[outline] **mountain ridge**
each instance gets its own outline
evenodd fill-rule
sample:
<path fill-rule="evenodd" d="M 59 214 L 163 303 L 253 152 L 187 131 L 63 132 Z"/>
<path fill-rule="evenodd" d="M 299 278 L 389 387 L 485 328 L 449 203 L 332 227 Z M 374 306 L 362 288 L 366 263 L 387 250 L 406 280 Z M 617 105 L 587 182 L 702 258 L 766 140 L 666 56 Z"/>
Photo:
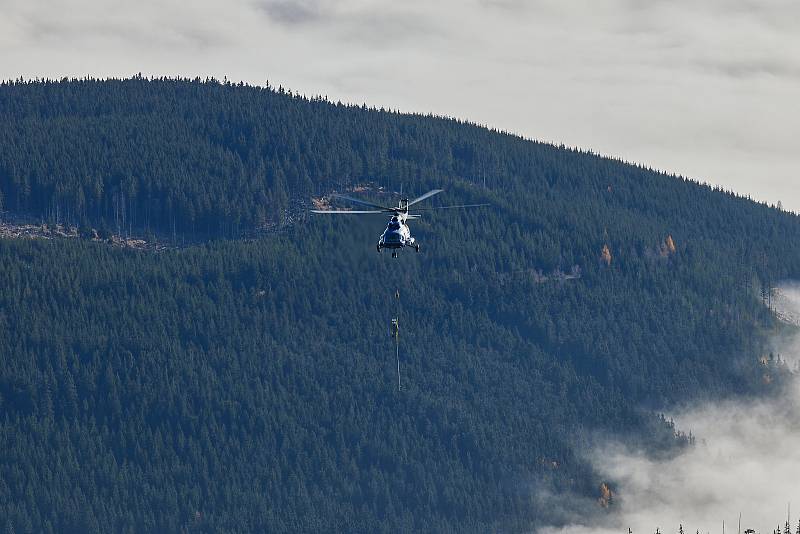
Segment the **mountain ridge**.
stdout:
<path fill-rule="evenodd" d="M 551 522 L 553 511 L 536 498 L 542 491 L 597 496 L 602 482 L 579 453 L 595 432 L 612 432 L 662 455 L 689 444 L 657 414 L 669 406 L 715 397 L 770 394 L 782 379 L 781 369 L 771 369 L 772 385 L 762 384 L 765 334 L 776 322 L 760 297 L 775 281 L 799 276 L 799 217 L 691 182 L 585 154 L 530 142 L 447 120 L 369 111 L 215 82 L 133 79 L 0 85 L 0 188 L 6 208 L 111 234 L 147 232 L 196 244 L 153 254 L 82 240 L 0 240 L 0 355 L 0 441 L 7 454 L 0 461 L 0 511 L 17 532 L 196 531 L 526 531 Z M 368 181 L 413 193 L 443 186 L 447 204 L 490 202 L 488 211 L 433 213 L 411 224 L 424 250 L 393 261 L 373 249 L 385 221 L 313 217 L 289 226 L 284 217 L 292 201 L 306 201 Z M 391 318 L 400 316 L 403 392 L 395 391 L 394 347 L 385 333 Z M 580 279 L 542 284 L 535 273 L 569 272 L 577 265 Z M 285 230 L 248 241 L 234 238 L 267 223 Z"/>

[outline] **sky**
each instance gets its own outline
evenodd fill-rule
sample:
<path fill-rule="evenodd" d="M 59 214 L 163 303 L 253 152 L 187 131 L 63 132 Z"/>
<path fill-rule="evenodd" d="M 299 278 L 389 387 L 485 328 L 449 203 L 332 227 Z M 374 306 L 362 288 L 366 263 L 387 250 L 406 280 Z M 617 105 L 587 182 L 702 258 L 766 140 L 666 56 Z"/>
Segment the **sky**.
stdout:
<path fill-rule="evenodd" d="M 723 521 L 727 532 L 737 532 L 741 512 L 741 532 L 750 527 L 759 532 L 770 532 L 790 514 L 791 533 L 800 527 L 800 449 L 797 445 L 800 438 L 800 383 L 796 377 L 778 396 L 746 400 L 716 402 L 692 406 L 674 415 L 676 427 L 697 437 L 696 445 L 673 458 L 657 459 L 627 448 L 617 441 L 611 440 L 587 452 L 586 457 L 606 480 L 614 481 L 618 496 L 617 514 L 608 516 L 606 522 L 599 522 L 593 512 L 597 510 L 597 504 L 576 498 L 553 500 L 552 496 L 545 496 L 552 501 L 570 503 L 562 512 L 570 521 L 566 526 L 542 529 L 541 534 L 617 534 L 631 530 L 636 534 L 655 532 L 656 528 L 666 534 L 677 532 L 681 524 L 687 534 L 697 532 L 721 533 Z M 788 284 L 778 289 L 778 297 L 773 303 L 786 321 L 800 327 L 800 285 Z M 793 330 L 774 340 L 781 356 L 793 369 L 800 361 L 800 330 Z"/>
<path fill-rule="evenodd" d="M 800 213 L 800 102 L 800 2 L 793 0 L 599 0 L 592 2 L 566 2 L 562 0 L 375 0 L 196 0 L 192 2 L 173 0 L 0 0 L 0 78 L 154 76 L 210 76 L 261 85 L 270 82 L 308 95 L 399 110 L 453 116 L 536 139 L 585 149 L 715 184 Z"/>

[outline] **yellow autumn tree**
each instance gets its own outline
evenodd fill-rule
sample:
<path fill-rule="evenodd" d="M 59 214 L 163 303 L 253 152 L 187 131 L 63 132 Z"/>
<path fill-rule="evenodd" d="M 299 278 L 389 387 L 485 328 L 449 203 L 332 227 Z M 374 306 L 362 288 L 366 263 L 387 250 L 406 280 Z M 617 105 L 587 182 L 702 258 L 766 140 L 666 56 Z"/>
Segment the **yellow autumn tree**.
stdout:
<path fill-rule="evenodd" d="M 606 244 L 604 244 L 601 254 L 601 261 L 603 261 L 606 265 L 610 266 L 612 261 L 612 255 L 609 246 Z"/>
<path fill-rule="evenodd" d="M 601 507 L 606 508 L 610 505 L 613 498 L 613 493 L 607 484 L 604 481 L 600 486 L 600 495 L 598 499 L 598 503 Z"/>
<path fill-rule="evenodd" d="M 673 239 L 671 235 L 668 235 L 665 241 L 666 248 L 669 254 L 675 254 L 676 252 L 676 247 Z"/>

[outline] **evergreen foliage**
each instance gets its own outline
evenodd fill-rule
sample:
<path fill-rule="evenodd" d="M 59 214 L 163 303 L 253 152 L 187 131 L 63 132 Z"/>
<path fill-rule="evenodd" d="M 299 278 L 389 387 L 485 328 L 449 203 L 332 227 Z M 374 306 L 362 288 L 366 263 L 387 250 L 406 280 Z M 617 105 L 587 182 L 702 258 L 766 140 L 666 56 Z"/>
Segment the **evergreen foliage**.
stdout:
<path fill-rule="evenodd" d="M 274 90 L 200 80 L 137 79 L 7 83 L 0 86 L 0 189 L 6 209 L 80 225 L 87 237 L 92 227 L 202 238 L 248 236 L 253 229 L 283 227 L 250 240 L 213 240 L 157 253 L 123 249 L 87 239 L 0 240 L 0 515 L 14 532 L 410 532 L 525 531 L 552 517 L 537 497 L 542 489 L 595 495 L 600 482 L 577 452 L 601 429 L 659 451 L 691 442 L 656 410 L 705 397 L 761 392 L 768 373 L 773 387 L 785 372 L 776 359 L 759 364 L 760 332 L 773 321 L 758 292 L 771 281 L 800 275 L 799 217 L 688 180 L 446 119 L 340 105 Z M 320 218 L 285 224 L 295 205 L 331 191 L 371 182 L 418 193 L 442 185 L 448 203 L 491 202 L 491 210 L 429 212 L 411 226 L 424 249 L 392 261 L 373 249 L 384 219 Z M 385 332 L 393 316 L 400 316 L 403 391 L 395 388 L 393 345 Z M 400 288 L 399 311 L 392 296 Z"/>

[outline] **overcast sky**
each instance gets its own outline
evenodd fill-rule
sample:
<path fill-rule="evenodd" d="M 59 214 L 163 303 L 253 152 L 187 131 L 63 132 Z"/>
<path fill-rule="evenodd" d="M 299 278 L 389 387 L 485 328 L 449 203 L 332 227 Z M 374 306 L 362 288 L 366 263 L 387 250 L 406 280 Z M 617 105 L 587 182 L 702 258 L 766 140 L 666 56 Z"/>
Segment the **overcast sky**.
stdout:
<path fill-rule="evenodd" d="M 723 186 L 800 212 L 800 101 L 800 3 L 796 0 L 607 0 L 568 2 L 561 0 L 407 0 L 401 1 L 329 0 L 127 1 L 105 0 L 0 0 L 0 78 L 26 77 L 165 75 L 212 76 L 256 84 L 270 83 L 337 100 L 459 117 L 533 138 L 590 149 Z"/>

